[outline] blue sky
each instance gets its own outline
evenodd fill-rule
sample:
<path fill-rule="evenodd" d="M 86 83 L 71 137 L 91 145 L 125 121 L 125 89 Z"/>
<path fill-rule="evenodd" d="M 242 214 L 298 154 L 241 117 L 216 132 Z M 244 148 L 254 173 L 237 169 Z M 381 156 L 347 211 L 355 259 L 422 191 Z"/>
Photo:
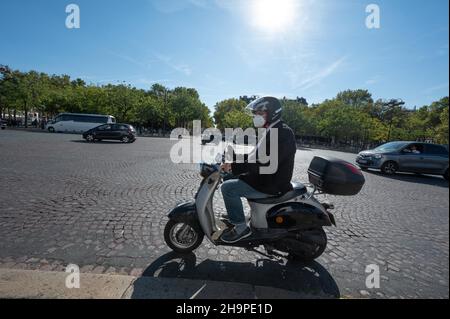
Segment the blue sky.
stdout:
<path fill-rule="evenodd" d="M 448 95 L 449 87 L 449 4 L 448 0 L 417 1 L 413 0 L 154 0 L 39 0 L 1 0 L 0 5 L 0 63 L 22 70 L 34 70 L 77 77 L 94 84 L 118 83 L 124 81 L 140 88 L 148 88 L 157 81 L 169 87 L 184 86 L 197 88 L 202 99 L 211 109 L 221 99 L 255 94 L 293 97 L 304 96 L 311 104 L 334 97 L 340 90 L 366 88 L 377 98 L 403 98 L 409 107 L 424 105 Z M 71 3 L 79 4 L 81 12 L 81 28 L 69 30 L 65 26 L 66 6 Z M 366 29 L 366 6 L 371 3 L 379 4 L 381 12 L 381 29 Z M 278 8 L 273 6 L 274 1 L 279 4 Z"/>

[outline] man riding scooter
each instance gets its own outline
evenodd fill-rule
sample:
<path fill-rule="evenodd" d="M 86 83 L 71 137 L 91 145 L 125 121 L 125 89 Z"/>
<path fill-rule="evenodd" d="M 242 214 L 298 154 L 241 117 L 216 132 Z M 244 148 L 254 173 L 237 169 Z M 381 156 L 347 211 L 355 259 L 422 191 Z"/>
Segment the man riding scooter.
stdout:
<path fill-rule="evenodd" d="M 221 189 L 228 214 L 229 222 L 235 226 L 225 232 L 221 238 L 224 243 L 235 243 L 252 235 L 251 228 L 247 225 L 241 198 L 260 199 L 283 195 L 292 190 L 291 180 L 293 175 L 294 163 L 296 148 L 295 136 L 291 128 L 282 121 L 282 106 L 279 100 L 273 97 L 264 97 L 253 101 L 247 108 L 253 113 L 253 121 L 255 128 L 265 128 L 265 135 L 259 137 L 257 146 L 243 163 L 235 162 L 223 164 L 221 168 L 224 172 L 232 174 L 240 178 L 226 181 L 222 184 Z M 271 160 L 277 155 L 277 166 L 275 172 L 270 174 L 264 173 L 262 168 L 271 165 L 260 160 L 263 155 Z M 271 143 L 277 143 L 276 154 L 270 154 Z"/>
<path fill-rule="evenodd" d="M 360 192 L 365 182 L 364 176 L 356 166 L 340 159 L 324 156 L 315 156 L 308 167 L 309 184 L 291 183 L 296 147 L 294 135 L 291 129 L 281 121 L 282 108 L 280 102 L 276 98 L 266 97 L 251 103 L 249 107 L 253 113 L 254 124 L 258 129 L 259 141 L 255 149 L 246 157 L 231 151 L 231 145 L 228 146 L 225 155 L 211 163 L 200 163 L 199 168 L 201 182 L 193 200 L 181 203 L 171 210 L 164 231 L 164 240 L 173 251 L 183 254 L 191 253 L 200 246 L 205 236 L 214 246 L 228 246 L 244 248 L 270 257 L 291 258 L 305 262 L 313 261 L 322 255 L 327 245 L 327 238 L 324 227 L 336 226 L 334 217 L 330 211 L 335 207 L 331 204 L 319 201 L 314 195 L 327 194 L 338 196 L 354 196 Z M 218 189 L 222 190 L 229 220 L 219 220 L 214 211 L 214 197 Z M 250 207 L 250 225 L 247 225 L 241 200 L 242 196 L 246 198 Z M 264 247 L 266 254 L 258 250 L 260 246 Z M 227 179 L 232 176 L 238 179 Z"/>

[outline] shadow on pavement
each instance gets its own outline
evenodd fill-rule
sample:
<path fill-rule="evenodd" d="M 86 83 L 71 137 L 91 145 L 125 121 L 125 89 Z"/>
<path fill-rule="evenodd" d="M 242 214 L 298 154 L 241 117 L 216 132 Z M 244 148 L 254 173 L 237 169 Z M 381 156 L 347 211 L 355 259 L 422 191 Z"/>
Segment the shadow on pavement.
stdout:
<path fill-rule="evenodd" d="M 394 175 L 385 175 L 378 171 L 370 170 L 365 170 L 364 172 L 382 177 L 400 181 L 429 185 L 447 188 L 449 187 L 449 182 L 442 177 L 435 175 L 436 176 L 430 175 L 425 175 L 405 173 L 398 173 Z"/>
<path fill-rule="evenodd" d="M 187 255 L 180 255 L 172 252 L 162 256 L 153 262 L 143 273 L 142 277 L 189 279 L 193 280 L 223 282 L 281 289 L 294 292 L 305 296 L 321 298 L 340 298 L 340 291 L 335 281 L 328 271 L 317 262 L 306 264 L 289 261 L 286 263 L 263 258 L 252 263 L 221 261 L 205 260 L 197 264 L 196 256 L 192 253 Z M 139 278 L 134 285 L 134 292 L 132 297 L 137 298 L 142 294 L 139 292 L 145 289 L 144 285 L 145 280 L 140 281 Z"/>
<path fill-rule="evenodd" d="M 313 152 L 318 150 L 322 151 L 337 152 L 350 154 L 354 154 L 355 155 L 359 153 L 359 151 L 350 150 L 346 149 L 334 148 L 324 146 L 316 145 L 309 146 L 305 145 L 297 145 L 297 150 L 306 151 L 311 151 Z"/>
<path fill-rule="evenodd" d="M 52 134 L 47 131 L 48 130 L 43 130 L 39 128 L 17 128 L 9 127 L 5 130 L 8 131 L 15 131 L 31 133 L 39 133 Z"/>
<path fill-rule="evenodd" d="M 74 143 L 78 143 L 90 145 L 99 144 L 124 144 L 123 142 L 119 141 L 112 141 L 114 140 L 108 141 L 97 141 L 93 143 L 89 143 L 84 140 L 73 140 L 70 142 Z"/>

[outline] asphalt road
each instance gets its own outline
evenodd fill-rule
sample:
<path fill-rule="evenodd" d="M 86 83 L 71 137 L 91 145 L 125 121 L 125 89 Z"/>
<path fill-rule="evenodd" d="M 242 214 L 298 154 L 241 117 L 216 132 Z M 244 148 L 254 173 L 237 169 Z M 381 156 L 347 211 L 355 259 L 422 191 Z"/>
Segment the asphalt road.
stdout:
<path fill-rule="evenodd" d="M 366 184 L 362 192 L 354 197 L 327 197 L 336 206 L 335 215 L 339 227 L 326 229 L 330 243 L 324 255 L 312 264 L 282 263 L 236 248 L 217 248 L 205 240 L 195 254 L 181 257 L 170 252 L 163 241 L 163 229 L 167 220 L 166 214 L 175 204 L 193 197 L 200 181 L 195 164 L 174 165 L 170 160 L 169 153 L 174 142 L 167 139 L 141 138 L 134 144 L 107 142 L 86 144 L 77 136 L 5 130 L 0 133 L 0 267 L 18 269 L 63 270 L 68 263 L 78 264 L 84 272 L 103 273 L 142 274 L 148 276 L 236 282 L 291 290 L 319 296 L 342 297 L 409 298 L 448 298 L 449 284 L 449 184 L 441 177 L 400 174 L 394 177 L 387 177 L 375 172 L 365 172 Z M 297 154 L 294 180 L 307 182 L 306 170 L 312 157 L 317 154 L 326 154 L 354 162 L 355 155 L 322 150 L 300 149 Z M 367 289 L 365 267 L 374 263 L 380 267 L 381 282 L 379 289 Z M 215 207 L 218 213 L 223 211 L 223 203 L 218 195 Z"/>

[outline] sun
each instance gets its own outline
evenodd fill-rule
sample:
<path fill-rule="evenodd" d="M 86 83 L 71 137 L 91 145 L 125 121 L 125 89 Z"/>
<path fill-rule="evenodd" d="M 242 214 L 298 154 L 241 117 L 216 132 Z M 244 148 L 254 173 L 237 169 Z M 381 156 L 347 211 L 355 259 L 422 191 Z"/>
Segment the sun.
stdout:
<path fill-rule="evenodd" d="M 300 0 L 253 0 L 250 15 L 252 18 L 252 25 L 262 31 L 273 34 L 285 31 L 291 27 L 295 20 L 296 3 Z"/>

